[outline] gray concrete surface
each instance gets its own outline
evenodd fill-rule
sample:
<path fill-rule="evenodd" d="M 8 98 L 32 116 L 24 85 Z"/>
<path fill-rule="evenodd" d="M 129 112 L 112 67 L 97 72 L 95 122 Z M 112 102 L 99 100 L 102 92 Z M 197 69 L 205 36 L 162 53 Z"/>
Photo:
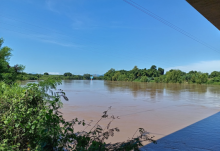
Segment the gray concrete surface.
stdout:
<path fill-rule="evenodd" d="M 220 151 L 220 112 L 217 113 L 209 117 L 195 123 L 191 125 L 173 133 L 162 138 L 157 141 L 157 145 L 152 143 L 147 145 L 141 148 L 141 151 Z"/>

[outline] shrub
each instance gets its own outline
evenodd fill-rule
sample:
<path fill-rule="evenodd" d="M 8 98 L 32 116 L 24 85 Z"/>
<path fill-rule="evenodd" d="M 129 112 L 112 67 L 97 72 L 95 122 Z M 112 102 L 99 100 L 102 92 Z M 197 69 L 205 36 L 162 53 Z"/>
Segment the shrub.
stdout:
<path fill-rule="evenodd" d="M 142 76 L 140 80 L 142 82 L 149 82 L 149 80 L 147 76 Z"/>

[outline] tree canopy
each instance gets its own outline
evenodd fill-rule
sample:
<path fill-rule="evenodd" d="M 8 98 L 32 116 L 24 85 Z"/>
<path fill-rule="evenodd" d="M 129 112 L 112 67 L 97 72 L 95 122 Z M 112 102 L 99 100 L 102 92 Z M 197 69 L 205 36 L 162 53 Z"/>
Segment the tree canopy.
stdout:
<path fill-rule="evenodd" d="M 64 76 L 72 76 L 72 74 L 73 73 L 68 72 L 64 73 Z"/>
<path fill-rule="evenodd" d="M 136 65 L 132 70 L 128 71 L 124 70 L 115 71 L 115 69 L 111 68 L 109 71 L 104 74 L 104 78 L 105 80 L 116 81 L 130 81 L 139 80 L 147 82 L 147 81 L 149 82 L 152 76 L 153 77 L 158 77 L 164 74 L 164 69 L 160 68 L 160 66 L 157 70 L 157 67 L 154 65 L 152 65 L 150 69 L 145 69 L 147 68 L 141 69 L 139 69 Z M 147 79 L 149 80 L 146 80 Z"/>
<path fill-rule="evenodd" d="M 164 69 L 160 67 L 158 69 L 156 65 L 152 65 L 149 70 L 145 68 L 143 69 L 139 69 L 136 65 L 132 70 L 126 71 L 127 70 L 122 70 L 116 71 L 116 70 L 112 68 L 104 74 L 104 78 L 105 80 L 114 81 L 134 81 L 147 82 L 166 83 L 181 83 L 185 82 L 190 83 L 196 83 L 200 84 L 205 83 L 215 83 L 219 81 L 220 79 L 220 72 L 214 71 L 213 71 L 209 77 L 208 73 L 204 73 L 196 71 L 191 71 L 187 73 L 180 70 L 172 69 L 168 71 L 164 75 Z M 214 78 L 208 81 L 208 77 L 212 78 Z"/>
<path fill-rule="evenodd" d="M 17 65 L 11 66 L 9 65 L 9 61 L 12 55 L 12 49 L 6 46 L 2 47 L 3 43 L 4 43 L 4 39 L 2 38 L 0 38 L 0 80 L 4 80 L 7 83 L 12 83 L 16 81 L 18 79 L 22 72 L 25 68 L 25 66 L 16 64 Z"/>

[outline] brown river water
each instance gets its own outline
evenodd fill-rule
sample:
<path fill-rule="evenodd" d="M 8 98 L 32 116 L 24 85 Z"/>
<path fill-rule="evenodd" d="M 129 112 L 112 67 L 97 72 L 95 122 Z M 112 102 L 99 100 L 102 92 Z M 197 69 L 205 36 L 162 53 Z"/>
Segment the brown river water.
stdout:
<path fill-rule="evenodd" d="M 151 136 L 155 136 L 156 140 L 181 129 L 216 113 L 220 111 L 220 86 L 202 85 L 178 84 L 164 84 L 150 83 L 128 82 L 113 82 L 98 80 L 64 80 L 62 85 L 58 86 L 59 89 L 63 89 L 70 101 L 63 101 L 63 107 L 61 110 L 65 119 L 70 120 L 77 117 L 81 120 L 84 119 L 88 123 L 92 120 L 91 126 L 86 128 L 89 131 L 95 123 L 99 120 L 105 110 L 106 111 L 111 105 L 111 108 L 108 112 L 109 118 L 113 115 L 120 119 L 114 119 L 109 128 L 118 127 L 121 131 L 116 133 L 114 137 L 109 139 L 108 142 L 114 142 L 127 140 L 127 139 L 132 137 L 138 128 L 143 128 L 150 133 Z M 110 121 L 110 119 L 105 119 L 100 121 L 100 127 L 101 125 L 104 129 Z M 81 126 L 77 126 L 75 131 L 86 129 Z"/>

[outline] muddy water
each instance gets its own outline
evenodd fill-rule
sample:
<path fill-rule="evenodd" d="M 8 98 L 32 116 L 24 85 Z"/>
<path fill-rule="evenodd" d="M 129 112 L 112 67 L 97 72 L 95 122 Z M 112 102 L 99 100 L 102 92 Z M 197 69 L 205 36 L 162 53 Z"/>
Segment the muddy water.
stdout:
<path fill-rule="evenodd" d="M 109 116 L 114 115 L 120 119 L 116 119 L 112 122 L 110 127 L 118 127 L 121 131 L 116 133 L 114 137 L 109 139 L 108 142 L 122 141 L 132 137 L 137 128 L 143 128 L 149 132 L 153 136 L 158 139 L 174 132 L 194 123 L 214 114 L 220 111 L 220 86 L 200 85 L 169 84 L 144 83 L 130 82 L 112 82 L 97 80 L 98 81 L 82 80 L 64 80 L 62 85 L 58 87 L 63 89 L 68 97 L 69 101 L 63 101 L 64 105 L 61 111 L 62 111 L 65 119 L 70 120 L 77 117 L 86 120 L 87 124 L 91 119 L 93 121 L 90 126 L 85 129 L 90 130 L 95 122 L 100 119 L 102 112 L 106 110 L 111 106 L 111 108 L 108 112 Z M 110 120 L 110 119 L 100 121 L 100 124 L 104 129 Z M 86 127 L 76 127 L 76 130 L 81 130 Z"/>
<path fill-rule="evenodd" d="M 121 119 L 116 119 L 111 123 L 111 127 L 118 127 L 121 132 L 116 133 L 114 137 L 108 140 L 110 142 L 122 141 L 132 137 L 136 130 L 141 127 L 148 131 L 153 136 L 158 139 L 194 123 L 214 114 L 220 111 L 220 86 L 200 85 L 169 84 L 144 83 L 130 82 L 116 82 L 81 80 L 65 80 L 59 88 L 63 89 L 66 93 L 70 101 L 63 101 L 64 105 L 62 111 L 66 120 L 70 120 L 76 117 L 86 120 L 88 122 L 91 120 L 95 121 L 91 125 L 101 118 L 102 112 L 106 110 L 111 106 L 111 108 L 108 112 L 109 116 L 113 115 Z M 103 120 L 100 124 L 104 129 L 110 120 L 110 119 Z M 92 126 L 90 126 L 85 130 L 90 130 Z M 81 127 L 77 127 L 78 131 L 82 129 Z"/>

